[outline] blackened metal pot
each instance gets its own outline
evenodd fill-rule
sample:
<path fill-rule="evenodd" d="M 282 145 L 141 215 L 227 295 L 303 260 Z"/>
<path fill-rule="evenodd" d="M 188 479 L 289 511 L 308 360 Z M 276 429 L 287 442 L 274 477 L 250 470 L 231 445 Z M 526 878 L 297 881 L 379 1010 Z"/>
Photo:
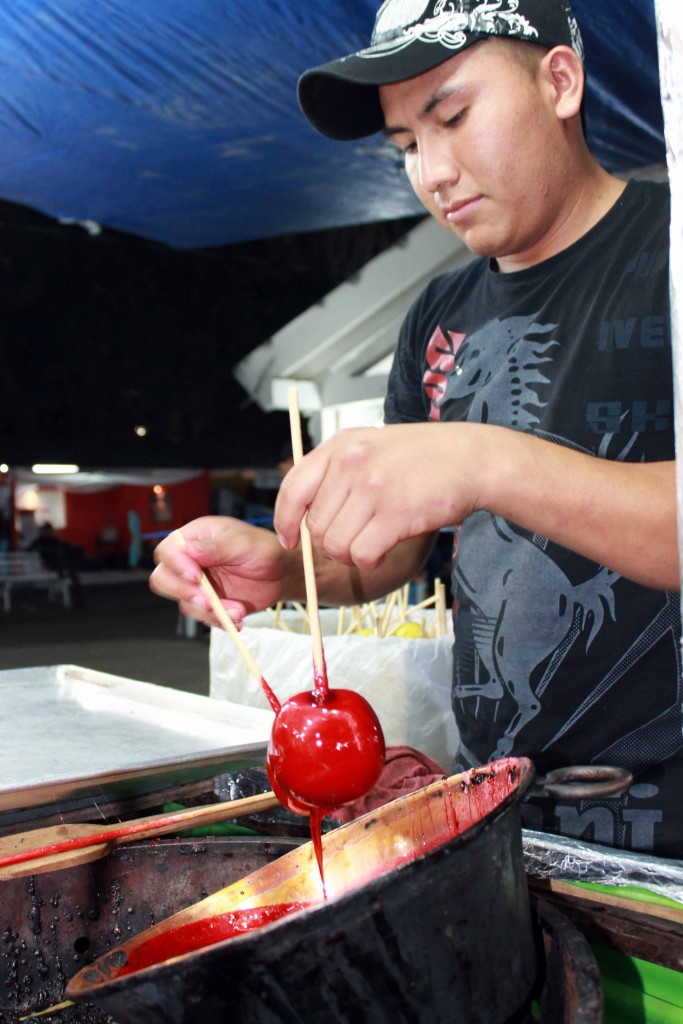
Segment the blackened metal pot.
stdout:
<path fill-rule="evenodd" d="M 220 838 L 200 843 L 187 840 L 144 842 L 114 849 L 105 860 L 41 875 L 27 888 L 25 879 L 6 880 L 2 885 L 5 932 L 12 921 L 12 948 L 0 955 L 0 1024 L 18 1024 L 24 1019 L 58 1020 L 62 1024 L 120 1024 L 92 1004 L 81 1003 L 63 1006 L 64 973 L 70 977 L 82 963 L 110 947 L 121 928 L 123 914 L 129 934 L 140 928 L 140 921 L 161 918 L 200 897 L 202 888 L 214 889 L 227 880 L 253 868 L 287 852 L 297 841 L 264 841 L 244 838 Z M 602 1024 L 602 1000 L 599 970 L 586 938 L 547 900 L 532 893 L 531 904 L 539 961 L 533 1009 L 522 1024 Z M 49 1012 L 56 1003 L 63 1008 Z M 16 969 L 21 960 L 21 976 Z"/>
<path fill-rule="evenodd" d="M 302 840 L 280 837 L 266 839 L 243 836 L 238 838 L 166 839 L 117 846 L 103 859 L 37 875 L 3 880 L 0 884 L 0 1024 L 10 1024 L 63 1002 L 65 985 L 82 967 L 134 935 L 298 847 Z M 86 1015 L 62 1009 L 58 1022 L 101 1020 L 91 1007 Z"/>
<path fill-rule="evenodd" d="M 441 782 L 397 800 L 323 837 L 326 901 L 311 844 L 304 845 L 119 946 L 76 975 L 67 987 L 67 998 L 92 1002 L 123 1024 L 225 1024 L 239 1019 L 240 1024 L 348 1024 L 361 1020 L 370 1024 L 455 1024 L 502 1024 L 525 1015 L 537 975 L 537 957 L 522 855 L 520 801 L 533 780 L 533 768 L 527 759 L 508 759 Z M 125 973 L 127 964 L 149 944 L 195 923 L 212 923 L 241 908 L 272 906 L 284 902 L 304 907 L 278 921 L 244 934 Z"/>

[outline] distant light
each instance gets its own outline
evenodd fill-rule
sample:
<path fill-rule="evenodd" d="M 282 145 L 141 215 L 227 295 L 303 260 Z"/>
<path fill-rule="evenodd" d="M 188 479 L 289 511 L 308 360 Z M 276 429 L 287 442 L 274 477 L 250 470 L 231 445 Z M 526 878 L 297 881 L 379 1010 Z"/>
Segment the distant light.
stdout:
<path fill-rule="evenodd" d="M 40 507 L 40 497 L 38 493 L 35 489 L 31 488 L 24 491 L 17 502 L 17 508 L 21 511 L 29 511 L 34 512 Z"/>
<path fill-rule="evenodd" d="M 139 437 L 145 437 L 147 434 L 147 428 L 143 425 L 139 425 L 134 428 L 135 434 Z"/>
<path fill-rule="evenodd" d="M 77 474 L 80 470 L 79 466 L 74 464 L 36 464 L 31 467 L 34 474 L 53 474 L 57 475 L 70 474 Z"/>
<path fill-rule="evenodd" d="M 156 484 L 153 488 L 153 492 L 155 495 L 162 496 L 166 494 L 166 489 L 162 485 Z"/>
<path fill-rule="evenodd" d="M 0 473 L 1 473 L 5 474 L 9 472 L 9 468 L 8 464 L 4 463 L 0 463 Z"/>

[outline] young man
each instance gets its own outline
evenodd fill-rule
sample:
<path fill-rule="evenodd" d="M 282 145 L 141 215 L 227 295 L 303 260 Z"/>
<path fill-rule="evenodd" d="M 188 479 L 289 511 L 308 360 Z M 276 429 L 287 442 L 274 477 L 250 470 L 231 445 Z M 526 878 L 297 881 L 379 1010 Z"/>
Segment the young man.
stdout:
<path fill-rule="evenodd" d="M 185 527 L 186 551 L 162 543 L 151 586 L 207 621 L 212 621 L 196 582 L 198 565 L 209 569 L 234 617 L 304 593 L 297 538 L 304 513 L 318 553 L 320 599 L 344 604 L 385 594 L 416 574 L 441 526 L 458 525 L 453 574 L 455 645 L 453 704 L 462 739 L 456 769 L 507 755 L 530 755 L 539 770 L 582 763 L 623 765 L 636 775 L 628 793 L 604 801 L 527 804 L 527 825 L 592 841 L 670 856 L 683 856 L 683 819 L 678 796 L 683 779 L 679 577 L 676 522 L 672 385 L 668 295 L 668 197 L 666 187 L 618 180 L 599 167 L 586 146 L 581 121 L 584 77 L 579 29 L 565 0 L 387 0 L 378 12 L 371 48 L 303 74 L 299 88 L 301 108 L 318 131 L 346 140 L 381 130 L 403 151 L 409 181 L 429 212 L 478 256 L 466 269 L 435 279 L 411 308 L 401 331 L 386 399 L 384 429 L 343 431 L 308 455 L 284 479 L 274 518 L 279 539 L 215 517 Z"/>

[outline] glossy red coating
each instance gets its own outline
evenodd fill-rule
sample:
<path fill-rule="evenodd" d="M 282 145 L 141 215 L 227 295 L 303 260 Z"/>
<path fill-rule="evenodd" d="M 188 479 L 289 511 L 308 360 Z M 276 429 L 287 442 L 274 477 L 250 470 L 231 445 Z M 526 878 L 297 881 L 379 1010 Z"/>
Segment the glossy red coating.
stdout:
<path fill-rule="evenodd" d="M 377 781 L 384 765 L 385 745 L 379 720 L 369 703 L 354 690 L 330 689 L 324 695 L 316 691 L 297 694 L 285 703 L 275 717 L 267 754 L 267 768 L 270 781 L 276 794 L 284 792 L 294 804 L 330 809 L 350 802 L 367 793 Z"/>
<path fill-rule="evenodd" d="M 275 795 L 282 805 L 295 814 L 303 816 L 308 816 L 312 810 L 310 805 L 297 800 L 283 790 L 276 778 L 274 778 L 271 772 L 269 763 L 267 761 L 267 767 L 270 784 Z M 325 812 L 329 812 L 332 808 L 328 808 Z"/>
<path fill-rule="evenodd" d="M 116 971 L 116 977 L 121 977 L 165 961 L 173 957 L 182 955 L 267 925 L 308 905 L 303 903 L 284 903 L 261 907 L 230 911 L 226 914 L 200 919 L 150 937 L 147 941 L 132 949 L 125 964 Z"/>

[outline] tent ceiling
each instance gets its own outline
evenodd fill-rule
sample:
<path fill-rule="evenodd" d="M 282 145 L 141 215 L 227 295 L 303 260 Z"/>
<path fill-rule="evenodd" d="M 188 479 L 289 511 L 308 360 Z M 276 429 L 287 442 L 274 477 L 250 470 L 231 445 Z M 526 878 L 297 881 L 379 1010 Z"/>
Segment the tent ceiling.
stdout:
<path fill-rule="evenodd" d="M 377 0 L 249 0 L 248 4 L 219 0 L 16 0 L 0 8 L 0 197 L 56 217 L 99 224 L 186 250 L 408 216 L 419 210 L 398 168 L 395 152 L 378 136 L 349 146 L 316 136 L 300 113 L 294 93 L 298 76 L 306 67 L 357 48 L 369 37 Z M 574 0 L 584 33 L 589 70 L 588 126 L 596 154 L 613 170 L 661 162 L 664 153 L 659 95 L 654 0 Z"/>

